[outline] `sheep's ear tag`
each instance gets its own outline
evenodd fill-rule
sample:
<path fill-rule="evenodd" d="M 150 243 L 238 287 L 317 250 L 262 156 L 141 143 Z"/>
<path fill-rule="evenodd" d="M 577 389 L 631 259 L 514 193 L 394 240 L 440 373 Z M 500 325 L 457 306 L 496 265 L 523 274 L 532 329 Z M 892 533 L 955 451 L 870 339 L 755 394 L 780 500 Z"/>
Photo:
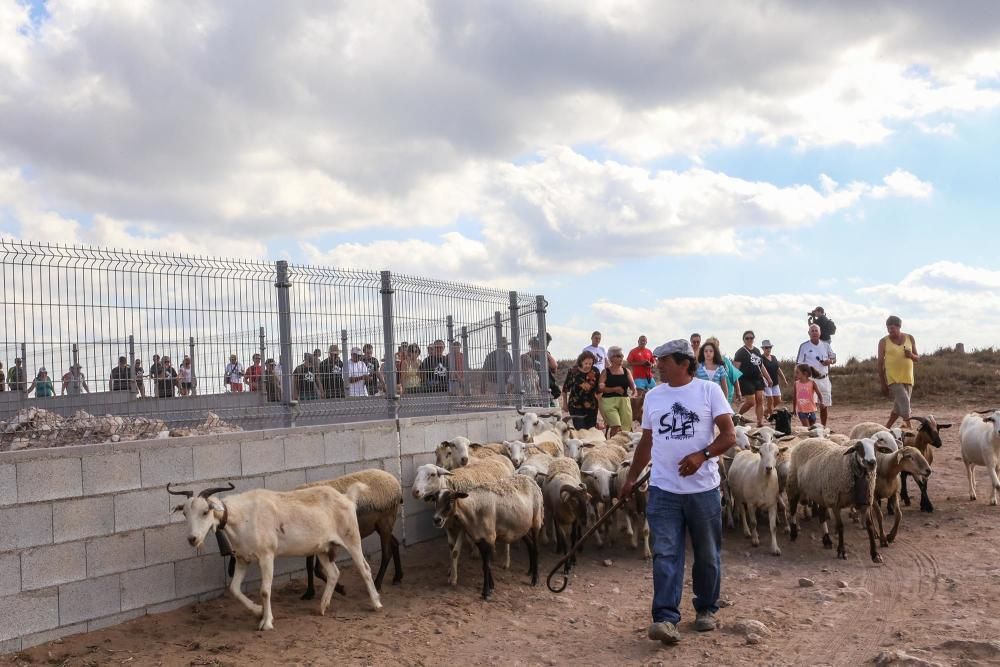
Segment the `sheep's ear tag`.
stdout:
<path fill-rule="evenodd" d="M 224 557 L 234 555 L 232 549 L 231 544 L 224 532 L 216 529 L 215 534 L 219 549 L 220 555 Z"/>

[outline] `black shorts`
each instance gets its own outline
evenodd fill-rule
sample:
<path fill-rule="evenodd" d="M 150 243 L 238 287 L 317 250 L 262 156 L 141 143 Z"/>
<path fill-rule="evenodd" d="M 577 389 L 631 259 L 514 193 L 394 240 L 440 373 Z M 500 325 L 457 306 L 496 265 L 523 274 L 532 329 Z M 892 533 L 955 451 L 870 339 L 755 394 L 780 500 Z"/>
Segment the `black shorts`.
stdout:
<path fill-rule="evenodd" d="M 743 376 L 738 379 L 738 381 L 741 392 L 744 395 L 751 395 L 758 391 L 763 391 L 765 388 L 765 383 L 763 378 L 753 379 Z"/>

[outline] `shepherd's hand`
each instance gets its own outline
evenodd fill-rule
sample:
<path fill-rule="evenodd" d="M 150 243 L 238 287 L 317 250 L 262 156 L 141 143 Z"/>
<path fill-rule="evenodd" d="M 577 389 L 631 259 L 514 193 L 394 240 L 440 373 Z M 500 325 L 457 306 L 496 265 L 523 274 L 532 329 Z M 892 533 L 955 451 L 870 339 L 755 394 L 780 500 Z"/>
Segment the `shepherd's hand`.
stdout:
<path fill-rule="evenodd" d="M 684 477 L 692 475 L 697 471 L 706 460 L 704 456 L 701 452 L 696 452 L 687 456 L 680 461 L 678 470 L 680 475 Z"/>

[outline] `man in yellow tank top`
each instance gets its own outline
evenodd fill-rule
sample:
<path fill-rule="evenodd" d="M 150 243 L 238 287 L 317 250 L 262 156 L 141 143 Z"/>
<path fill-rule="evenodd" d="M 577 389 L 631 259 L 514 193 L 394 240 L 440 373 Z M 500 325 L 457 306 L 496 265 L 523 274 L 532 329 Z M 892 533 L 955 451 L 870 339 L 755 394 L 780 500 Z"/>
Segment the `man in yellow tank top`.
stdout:
<path fill-rule="evenodd" d="M 880 340 L 878 347 L 878 369 L 883 396 L 891 396 L 893 400 L 893 407 L 886 425 L 887 429 L 892 427 L 897 418 L 901 417 L 906 428 L 910 428 L 910 399 L 914 382 L 914 364 L 919 358 L 913 336 L 901 331 L 901 319 L 893 314 L 886 321 L 887 335 Z"/>

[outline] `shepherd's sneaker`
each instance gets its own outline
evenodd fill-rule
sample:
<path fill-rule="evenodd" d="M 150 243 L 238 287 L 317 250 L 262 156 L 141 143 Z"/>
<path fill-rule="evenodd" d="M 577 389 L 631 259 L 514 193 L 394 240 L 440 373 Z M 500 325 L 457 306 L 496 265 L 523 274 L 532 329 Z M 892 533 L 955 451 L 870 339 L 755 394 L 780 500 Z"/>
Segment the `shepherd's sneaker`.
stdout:
<path fill-rule="evenodd" d="M 700 632 L 713 631 L 717 629 L 717 621 L 713 612 L 709 611 L 704 611 L 696 613 L 697 614 L 694 626 L 696 630 Z"/>
<path fill-rule="evenodd" d="M 668 622 L 657 622 L 650 625 L 648 631 L 648 638 L 652 640 L 658 640 L 665 644 L 674 644 L 680 641 L 680 634 L 675 624 Z"/>

